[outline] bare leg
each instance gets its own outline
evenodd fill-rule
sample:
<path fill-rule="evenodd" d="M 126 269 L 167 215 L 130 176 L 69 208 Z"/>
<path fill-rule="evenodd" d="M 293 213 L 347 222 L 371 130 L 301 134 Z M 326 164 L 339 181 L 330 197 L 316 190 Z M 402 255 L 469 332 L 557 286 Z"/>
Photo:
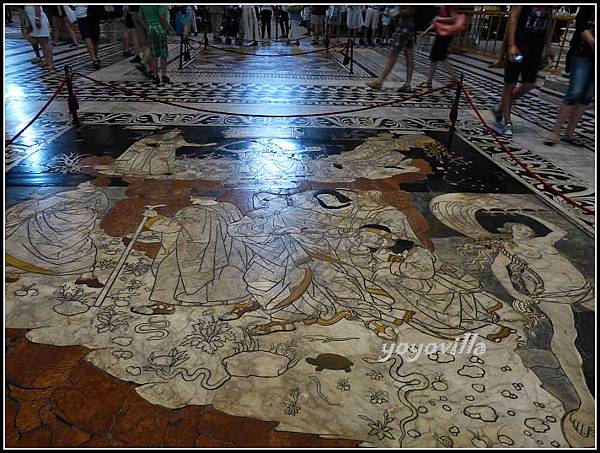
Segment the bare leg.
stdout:
<path fill-rule="evenodd" d="M 500 110 L 503 112 L 504 116 L 505 122 L 511 122 L 511 111 L 513 99 L 513 90 L 516 84 L 505 84 L 503 89 L 502 98 L 500 106 Z"/>
<path fill-rule="evenodd" d="M 410 86 L 412 81 L 412 78 L 414 70 L 414 58 L 413 49 L 411 48 L 406 48 L 405 50 L 406 68 L 406 80 L 405 84 L 406 86 Z"/>
<path fill-rule="evenodd" d="M 62 18 L 57 16 L 52 16 L 52 34 L 53 42 L 58 43 L 60 40 L 60 34 L 61 28 Z"/>
<path fill-rule="evenodd" d="M 384 69 L 378 80 L 382 83 L 383 83 L 394 67 L 397 61 L 398 55 L 399 55 L 397 51 L 393 51 L 390 55 L 387 63 L 385 68 Z"/>
<path fill-rule="evenodd" d="M 430 64 L 428 71 L 427 82 L 428 85 L 431 85 L 437 69 L 437 64 L 439 63 L 431 61 Z"/>
<path fill-rule="evenodd" d="M 567 304 L 549 303 L 542 304 L 542 309 L 552 322 L 554 331 L 551 343 L 552 351 L 559 361 L 562 369 L 576 390 L 581 403 L 579 408 L 564 420 L 564 424 L 570 423 L 581 436 L 583 442 L 586 437 L 593 436 L 595 404 L 586 382 L 582 369 L 582 359 L 575 346 L 575 341 L 577 337 L 577 333 L 574 322 L 574 317 L 571 306 Z"/>
<path fill-rule="evenodd" d="M 126 32 L 123 32 L 123 49 L 126 53 L 131 46 L 130 34 L 128 31 L 124 31 Z"/>
<path fill-rule="evenodd" d="M 67 17 L 63 17 L 63 21 L 64 25 L 70 36 L 71 40 L 73 44 L 78 44 L 77 38 L 75 33 Z"/>
<path fill-rule="evenodd" d="M 161 60 L 160 65 L 161 63 L 161 72 L 163 77 L 166 77 L 167 69 L 167 60 L 168 59 L 164 58 L 159 59 Z"/>
<path fill-rule="evenodd" d="M 555 142 L 559 138 L 561 130 L 565 122 L 571 118 L 572 118 L 575 106 L 562 103 L 559 109 L 553 131 L 548 135 L 547 140 L 551 142 Z"/>
<path fill-rule="evenodd" d="M 88 38 L 89 39 L 85 39 L 85 44 L 88 51 L 93 61 L 97 60 L 96 59 L 95 51 L 95 47 L 93 42 L 92 40 Z"/>
<path fill-rule="evenodd" d="M 50 45 L 49 38 L 38 38 L 40 44 L 43 50 L 45 61 L 45 66 L 49 68 L 52 67 L 53 63 L 53 55 L 52 46 Z"/>
<path fill-rule="evenodd" d="M 565 132 L 565 138 L 569 139 L 572 138 L 576 127 L 579 121 L 587 106 L 582 104 L 575 104 L 573 111 Z"/>
<path fill-rule="evenodd" d="M 513 92 L 512 96 L 513 102 L 524 95 L 535 87 L 535 84 L 526 82 L 528 83 L 523 83 L 517 88 L 513 90 Z"/>
<path fill-rule="evenodd" d="M 452 80 L 452 81 L 456 81 L 457 80 L 454 69 L 450 62 L 447 59 L 442 61 L 442 63 L 446 69 Z"/>

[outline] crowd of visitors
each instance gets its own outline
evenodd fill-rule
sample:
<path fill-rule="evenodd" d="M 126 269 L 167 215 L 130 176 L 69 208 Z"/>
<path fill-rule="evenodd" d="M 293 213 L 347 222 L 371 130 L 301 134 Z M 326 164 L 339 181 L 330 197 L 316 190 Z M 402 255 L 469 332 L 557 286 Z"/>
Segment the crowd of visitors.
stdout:
<path fill-rule="evenodd" d="M 413 49 L 418 36 L 434 35 L 429 58 L 430 64 L 426 80 L 419 84 L 420 88 L 431 89 L 438 65 L 443 65 L 450 80 L 456 80 L 456 75 L 447 57 L 452 39 L 466 29 L 465 16 L 459 13 L 459 6 L 323 5 L 302 6 L 294 8 L 287 5 L 179 5 L 175 6 L 143 5 L 120 6 L 78 5 L 74 7 L 64 5 L 38 6 L 24 6 L 21 22 L 22 34 L 31 44 L 36 56 L 31 62 L 53 69 L 53 47 L 67 44 L 71 48 L 79 47 L 77 31 L 88 52 L 92 66 L 96 69 L 102 68 L 98 53 L 102 22 L 111 22 L 123 42 L 123 55 L 141 72 L 157 84 L 170 82 L 167 72 L 167 61 L 169 53 L 168 36 L 210 34 L 214 43 L 258 46 L 260 41 L 267 45 L 277 37 L 285 42 L 299 44 L 300 33 L 311 37 L 313 45 L 328 45 L 344 39 L 365 46 L 391 46 L 389 60 L 380 76 L 366 84 L 372 88 L 380 89 L 394 67 L 400 53 L 404 53 L 406 68 L 405 82 L 398 90 L 402 92 L 413 92 L 412 79 L 414 71 Z M 491 108 L 497 131 L 507 139 L 513 136 L 511 113 L 513 103 L 534 88 L 539 70 L 554 58 L 551 43 L 556 30 L 551 26 L 553 6 L 511 6 L 501 53 L 504 61 L 504 87 L 499 102 Z M 593 6 L 580 6 L 578 10 L 575 28 L 567 56 L 566 70 L 570 75 L 570 84 L 558 112 L 554 130 L 546 137 L 545 144 L 550 147 L 559 139 L 565 122 L 567 127 L 562 140 L 577 146 L 584 144 L 573 135 L 578 121 L 594 96 L 595 17 Z M 293 22 L 305 28 L 293 31 Z M 69 41 L 61 44 L 62 31 Z M 292 8 L 296 15 L 292 21 Z"/>

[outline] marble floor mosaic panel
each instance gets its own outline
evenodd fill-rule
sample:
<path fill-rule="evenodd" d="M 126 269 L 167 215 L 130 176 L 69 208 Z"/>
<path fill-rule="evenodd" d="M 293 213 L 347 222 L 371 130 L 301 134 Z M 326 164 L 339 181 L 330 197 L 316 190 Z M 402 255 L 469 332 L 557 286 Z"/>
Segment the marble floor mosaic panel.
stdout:
<path fill-rule="evenodd" d="M 545 447 L 592 446 L 594 442 L 595 316 L 594 239 L 586 230 L 549 204 L 525 181 L 488 156 L 476 133 L 451 136 L 442 128 L 318 125 L 263 128 L 245 124 L 209 125 L 110 124 L 88 121 L 80 129 L 69 128 L 36 153 L 21 160 L 6 175 L 5 325 L 9 329 L 29 329 L 23 337 L 41 347 L 78 346 L 78 354 L 103 374 L 128 385 L 140 405 L 151 404 L 159 411 L 209 405 L 222 416 L 276 422 L 276 430 L 377 447 Z M 14 348 L 26 340 L 15 330 Z"/>

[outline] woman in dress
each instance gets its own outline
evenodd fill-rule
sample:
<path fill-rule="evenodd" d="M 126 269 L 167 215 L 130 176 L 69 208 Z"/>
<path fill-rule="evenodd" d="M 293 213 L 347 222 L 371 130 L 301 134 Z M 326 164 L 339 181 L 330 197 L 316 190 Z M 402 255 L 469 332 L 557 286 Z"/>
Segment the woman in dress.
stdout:
<path fill-rule="evenodd" d="M 53 52 L 50 43 L 50 32 L 48 19 L 41 6 L 29 6 L 25 6 L 25 11 L 28 20 L 31 26 L 31 31 L 29 34 L 42 48 L 45 60 L 44 69 L 53 69 Z"/>

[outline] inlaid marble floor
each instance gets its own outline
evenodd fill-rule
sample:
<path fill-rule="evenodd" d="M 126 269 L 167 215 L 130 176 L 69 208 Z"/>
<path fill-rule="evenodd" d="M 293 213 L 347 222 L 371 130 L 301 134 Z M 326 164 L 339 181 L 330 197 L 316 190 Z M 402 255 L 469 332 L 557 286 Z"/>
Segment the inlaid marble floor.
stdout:
<path fill-rule="evenodd" d="M 42 141 L 36 128 L 15 145 L 5 164 L 5 212 L 6 446 L 82 446 L 463 447 L 590 447 L 595 439 L 595 329 L 594 220 L 543 189 L 502 155 L 473 119 L 462 116 L 453 135 L 446 114 L 400 118 L 381 108 L 377 114 L 270 120 L 154 110 L 153 103 L 134 113 L 84 107 L 94 99 L 91 91 L 82 98 L 82 126 L 74 128 L 60 102 L 36 127 L 48 130 Z M 324 93 L 337 77 L 358 88 L 368 73 L 349 74 L 335 55 L 317 55 L 296 68 L 284 58 L 272 79 L 310 74 L 316 78 L 303 82 Z M 514 151 L 565 192 L 591 207 L 596 202 L 593 188 L 530 151 L 514 146 Z M 269 62 L 222 56 L 207 63 L 192 62 L 177 75 L 185 81 L 187 71 L 269 73 Z M 121 60 L 105 70 L 104 79 L 132 82 Z M 273 99 L 257 90 L 249 103 L 268 112 Z M 27 92 L 10 107 L 27 103 Z M 128 100 L 118 97 L 113 105 L 121 108 Z"/>

